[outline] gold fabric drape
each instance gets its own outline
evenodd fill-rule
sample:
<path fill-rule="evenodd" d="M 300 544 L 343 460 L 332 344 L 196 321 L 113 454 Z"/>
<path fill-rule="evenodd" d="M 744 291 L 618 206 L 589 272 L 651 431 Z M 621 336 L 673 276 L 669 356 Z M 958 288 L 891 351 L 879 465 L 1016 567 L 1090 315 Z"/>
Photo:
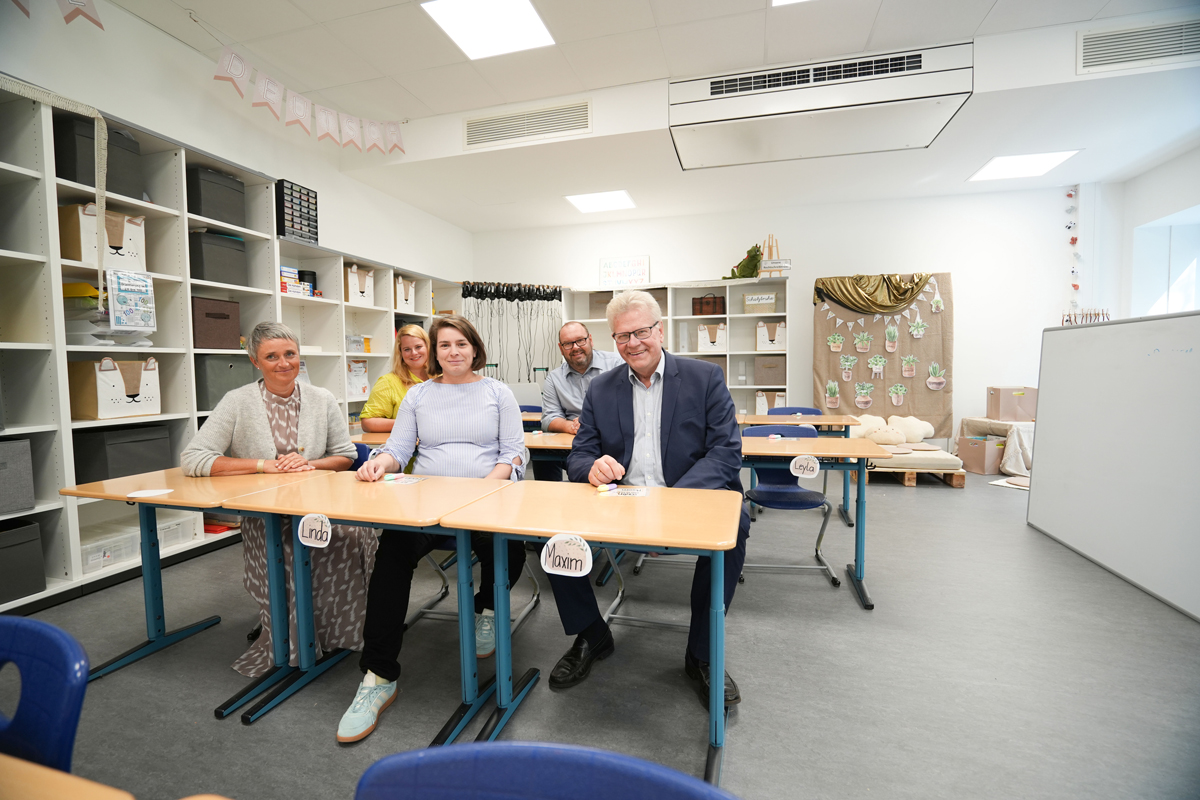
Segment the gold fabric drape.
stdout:
<path fill-rule="evenodd" d="M 819 278 L 815 280 L 813 304 L 817 304 L 828 298 L 854 311 L 861 313 L 892 313 L 908 307 L 925 288 L 932 273 L 915 273 L 909 278 L 898 274 L 886 275 L 857 275 L 850 277 Z"/>

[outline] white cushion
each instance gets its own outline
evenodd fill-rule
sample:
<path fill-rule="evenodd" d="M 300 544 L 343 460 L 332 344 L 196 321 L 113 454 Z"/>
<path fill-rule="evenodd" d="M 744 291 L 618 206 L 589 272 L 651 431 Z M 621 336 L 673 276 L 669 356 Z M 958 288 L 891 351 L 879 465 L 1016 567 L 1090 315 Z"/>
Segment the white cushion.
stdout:
<path fill-rule="evenodd" d="M 892 416 L 887 421 L 887 425 L 900 431 L 904 434 L 906 443 L 920 443 L 925 439 L 933 436 L 935 431 L 933 425 L 916 417 L 910 416 L 906 417 Z"/>
<path fill-rule="evenodd" d="M 882 417 L 878 417 L 866 414 L 857 417 L 861 424 L 857 426 L 850 426 L 850 438 L 864 438 L 867 433 L 887 426 L 886 420 Z"/>
<path fill-rule="evenodd" d="M 897 445 L 905 443 L 905 435 L 897 429 L 889 427 L 875 429 L 864 437 L 880 445 Z"/>
<path fill-rule="evenodd" d="M 888 459 L 873 459 L 869 464 L 884 469 L 925 470 L 956 471 L 962 469 L 962 461 L 957 457 L 943 450 L 933 451 L 915 451 L 910 454 L 898 455 Z"/>

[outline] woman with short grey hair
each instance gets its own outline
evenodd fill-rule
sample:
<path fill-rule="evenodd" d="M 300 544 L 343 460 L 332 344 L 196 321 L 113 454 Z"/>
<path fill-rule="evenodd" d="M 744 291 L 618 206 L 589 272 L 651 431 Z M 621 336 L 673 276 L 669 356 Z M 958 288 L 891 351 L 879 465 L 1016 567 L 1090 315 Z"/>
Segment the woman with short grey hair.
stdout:
<path fill-rule="evenodd" d="M 255 326 L 248 343 L 248 356 L 264 377 L 257 381 L 226 393 L 180 457 L 182 470 L 189 478 L 264 473 L 304 472 L 316 469 L 340 471 L 350 468 L 358 452 L 349 437 L 347 421 L 331 392 L 298 380 L 300 363 L 298 339 L 291 329 L 280 323 L 266 322 Z M 378 540 L 370 528 L 336 525 L 328 548 L 312 551 L 313 608 L 317 642 L 316 657 L 336 648 L 361 649 L 367 590 Z M 260 607 L 261 635 L 232 667 L 248 677 L 259 677 L 273 666 L 264 521 L 258 518 L 243 517 L 244 587 Z M 284 564 L 291 584 L 291 517 L 283 516 Z M 298 665 L 295 607 L 289 608 L 289 662 Z"/>

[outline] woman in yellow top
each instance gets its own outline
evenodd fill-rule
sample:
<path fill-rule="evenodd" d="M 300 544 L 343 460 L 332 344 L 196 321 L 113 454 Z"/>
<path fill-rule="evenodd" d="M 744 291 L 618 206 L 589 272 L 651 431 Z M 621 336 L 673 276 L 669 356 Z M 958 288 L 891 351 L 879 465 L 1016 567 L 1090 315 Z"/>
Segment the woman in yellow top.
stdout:
<path fill-rule="evenodd" d="M 419 325 L 409 324 L 402 327 L 397 334 L 393 352 L 392 371 L 378 378 L 360 414 L 360 421 L 364 432 L 390 432 L 403 398 L 411 387 L 428 379 L 428 360 L 430 349 L 430 341 L 426 332 Z"/>

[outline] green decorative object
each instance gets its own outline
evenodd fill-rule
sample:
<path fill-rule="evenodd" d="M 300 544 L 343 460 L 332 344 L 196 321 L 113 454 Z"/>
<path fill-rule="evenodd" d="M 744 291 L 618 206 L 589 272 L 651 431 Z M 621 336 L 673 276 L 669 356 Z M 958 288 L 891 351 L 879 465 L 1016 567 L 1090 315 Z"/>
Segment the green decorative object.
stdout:
<path fill-rule="evenodd" d="M 731 274 L 727 276 L 723 276 L 723 279 L 736 279 L 757 278 L 762 260 L 762 251 L 759 245 L 756 244 L 746 252 L 746 256 L 736 267 L 732 269 Z"/>

